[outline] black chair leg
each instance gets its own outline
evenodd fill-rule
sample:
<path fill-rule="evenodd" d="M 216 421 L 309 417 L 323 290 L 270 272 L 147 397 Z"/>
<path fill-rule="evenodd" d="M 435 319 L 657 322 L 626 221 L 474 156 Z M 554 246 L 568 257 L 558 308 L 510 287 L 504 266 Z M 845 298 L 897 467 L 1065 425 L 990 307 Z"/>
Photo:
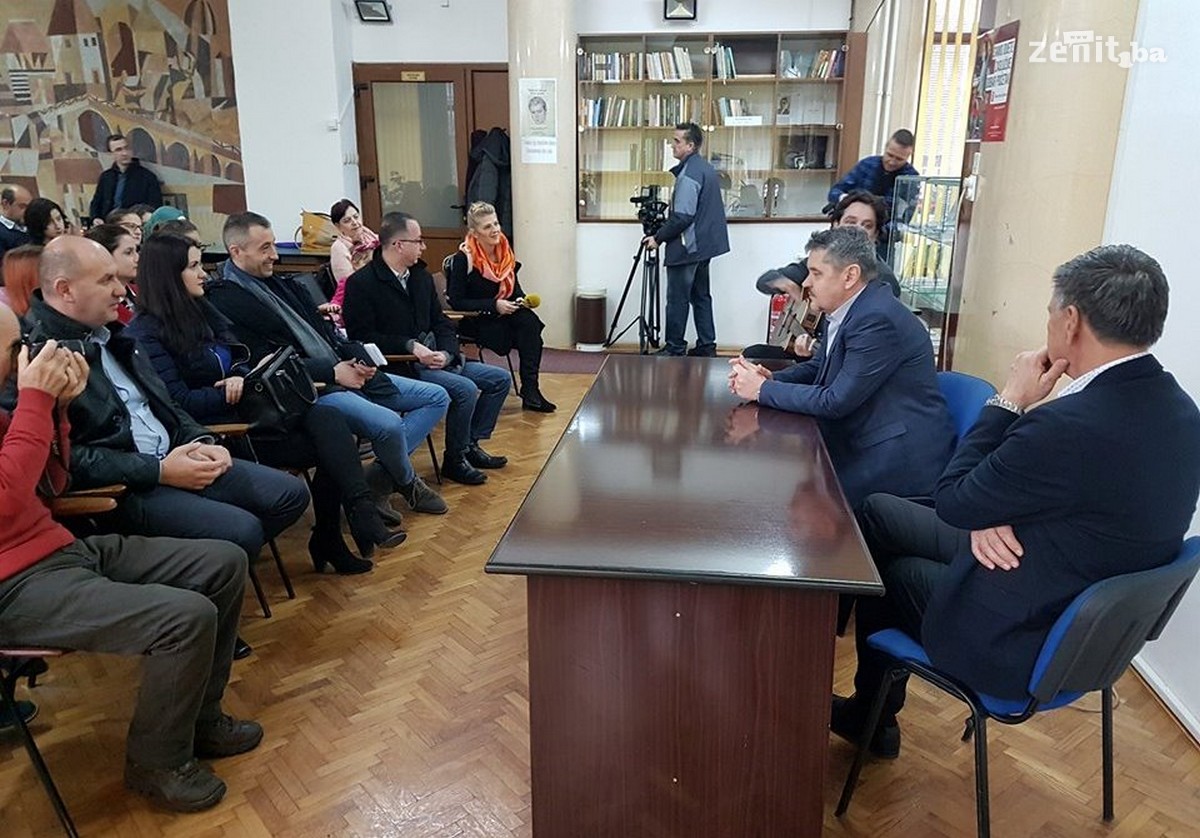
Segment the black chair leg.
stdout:
<path fill-rule="evenodd" d="M 979 838 L 990 838 L 990 822 L 986 720 L 986 716 L 972 706 L 974 722 L 975 754 L 975 772 L 977 815 L 977 828 Z"/>
<path fill-rule="evenodd" d="M 248 570 L 248 573 L 257 598 L 265 618 L 270 618 L 272 615 L 260 581 L 252 563 L 251 563 Z"/>
<path fill-rule="evenodd" d="M 518 387 L 517 380 L 517 375 L 513 365 L 511 351 L 505 355 L 513 385 L 514 394 L 519 397 L 521 394 L 523 387 L 523 381 L 521 388 Z"/>
<path fill-rule="evenodd" d="M 835 816 L 840 817 L 846 812 L 867 756 L 868 748 L 878 726 L 887 696 L 894 682 L 906 672 L 904 666 L 888 669 L 873 702 L 860 738 L 855 758 L 844 785 L 843 790 L 835 811 Z"/>
<path fill-rule="evenodd" d="M 1113 737 L 1113 702 L 1112 687 L 1107 687 L 1102 692 L 1102 758 L 1103 788 L 1103 820 L 1111 822 L 1114 818 Z"/>
<path fill-rule="evenodd" d="M 282 582 L 283 582 L 288 599 L 295 599 L 295 592 L 289 575 L 282 561 L 280 552 L 277 546 L 275 539 L 271 539 L 268 544 Z"/>
<path fill-rule="evenodd" d="M 19 662 L 11 672 L 5 673 L 0 681 L 0 700 L 12 718 L 40 781 L 59 819 L 65 834 L 73 838 L 77 838 L 78 834 L 65 803 L 55 785 L 47 767 L 25 722 L 19 714 L 15 699 L 15 685 L 20 676 L 21 666 Z"/>
<path fill-rule="evenodd" d="M 426 440 L 433 467 L 436 482 L 441 486 L 443 482 L 440 467 L 431 435 L 427 435 Z"/>

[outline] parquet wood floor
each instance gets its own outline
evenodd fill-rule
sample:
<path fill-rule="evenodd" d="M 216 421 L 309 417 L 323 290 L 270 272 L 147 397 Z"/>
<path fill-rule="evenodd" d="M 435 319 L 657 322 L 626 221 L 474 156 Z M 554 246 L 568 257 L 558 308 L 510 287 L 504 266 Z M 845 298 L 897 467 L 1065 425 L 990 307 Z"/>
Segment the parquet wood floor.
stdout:
<path fill-rule="evenodd" d="M 529 837 L 530 815 L 525 602 L 523 579 L 483 574 L 482 567 L 589 386 L 591 375 L 547 375 L 544 385 L 561 410 L 548 416 L 524 413 L 511 398 L 489 449 L 509 456 L 511 464 L 482 487 L 444 486 L 452 511 L 447 517 L 408 516 L 409 541 L 383 556 L 372 575 L 346 578 L 314 575 L 306 558 L 304 527 L 295 527 L 281 543 L 299 596 L 287 602 L 269 567 L 261 567 L 276 616 L 266 621 L 247 596 L 242 634 L 254 645 L 254 656 L 236 664 L 226 706 L 265 724 L 267 737 L 256 752 L 214 763 L 230 789 L 225 802 L 212 812 L 180 817 L 160 813 L 121 787 L 125 729 L 138 675 L 136 661 L 77 653 L 55 662 L 31 695 L 42 707 L 34 731 L 83 836 L 402 836 L 406 838 Z M 1183 836 L 1200 834 L 1200 754 L 1133 674 L 1118 685 L 1125 702 L 1116 712 L 1117 822 L 1107 827 L 1100 821 L 1099 715 L 1062 710 L 1017 728 L 993 729 L 991 772 L 994 833 L 998 836 Z M 840 823 L 831 811 L 850 759 L 851 747 L 834 739 L 830 747 L 826 836 L 973 836 L 972 749 L 958 741 L 963 715 L 953 702 L 916 685 L 902 720 L 905 738 L 901 760 L 868 765 L 851 811 Z M 58 834 L 56 822 L 23 750 L 11 734 L 0 736 L 0 835 L 12 838 Z M 848 638 L 838 642 L 837 686 L 850 684 L 853 649 Z M 418 468 L 429 469 L 424 454 L 416 454 Z"/>

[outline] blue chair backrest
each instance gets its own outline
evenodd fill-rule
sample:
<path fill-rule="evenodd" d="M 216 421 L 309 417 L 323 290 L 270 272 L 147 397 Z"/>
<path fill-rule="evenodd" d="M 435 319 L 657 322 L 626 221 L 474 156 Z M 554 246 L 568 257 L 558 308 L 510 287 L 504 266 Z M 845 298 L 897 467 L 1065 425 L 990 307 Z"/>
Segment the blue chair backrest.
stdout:
<path fill-rule="evenodd" d="M 945 371 L 937 373 L 939 389 L 945 399 L 955 427 L 957 440 L 961 440 L 975 423 L 987 399 L 996 393 L 995 388 L 985 380 L 959 372 Z"/>
<path fill-rule="evenodd" d="M 1145 643 L 1158 637 L 1200 568 L 1200 535 L 1185 540 L 1179 554 L 1172 562 L 1153 569 L 1114 577 L 1095 583 L 1079 594 L 1054 625 L 1044 644 L 1032 674 L 1029 691 L 1040 702 L 1047 702 L 1060 691 L 1088 692 L 1109 687 L 1119 678 Z"/>

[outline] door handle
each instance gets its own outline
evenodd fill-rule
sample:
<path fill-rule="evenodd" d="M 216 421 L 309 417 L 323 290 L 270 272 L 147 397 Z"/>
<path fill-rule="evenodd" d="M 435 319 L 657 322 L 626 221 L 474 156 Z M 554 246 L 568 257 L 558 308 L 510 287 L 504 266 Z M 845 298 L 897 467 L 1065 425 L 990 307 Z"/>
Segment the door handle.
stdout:
<path fill-rule="evenodd" d="M 376 178 L 370 175 L 360 176 L 360 188 L 366 188 L 370 184 L 375 182 Z"/>

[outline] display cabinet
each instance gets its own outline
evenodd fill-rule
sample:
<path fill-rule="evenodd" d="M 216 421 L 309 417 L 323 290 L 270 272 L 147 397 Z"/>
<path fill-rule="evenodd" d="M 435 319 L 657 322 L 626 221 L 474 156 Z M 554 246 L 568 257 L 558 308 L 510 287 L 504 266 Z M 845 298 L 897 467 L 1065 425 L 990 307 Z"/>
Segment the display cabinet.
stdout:
<path fill-rule="evenodd" d="M 846 171 L 855 163 L 861 117 L 865 34 L 825 32 L 788 34 L 597 36 L 581 38 L 578 47 L 578 220 L 634 220 L 629 198 L 651 185 L 663 186 L 663 199 L 669 198 L 674 161 L 670 143 L 676 123 L 690 121 L 700 125 L 706 136 L 702 152 L 719 172 L 727 215 L 732 220 L 818 220 L 828 192 L 840 172 Z"/>
<path fill-rule="evenodd" d="M 901 300 L 918 314 L 929 330 L 940 368 L 944 367 L 944 345 L 953 312 L 949 303 L 950 278 L 961 193 L 961 179 L 949 177 L 900 176 L 896 179 L 893 196 L 893 218 L 889 243 L 889 260 L 901 288 Z"/>

